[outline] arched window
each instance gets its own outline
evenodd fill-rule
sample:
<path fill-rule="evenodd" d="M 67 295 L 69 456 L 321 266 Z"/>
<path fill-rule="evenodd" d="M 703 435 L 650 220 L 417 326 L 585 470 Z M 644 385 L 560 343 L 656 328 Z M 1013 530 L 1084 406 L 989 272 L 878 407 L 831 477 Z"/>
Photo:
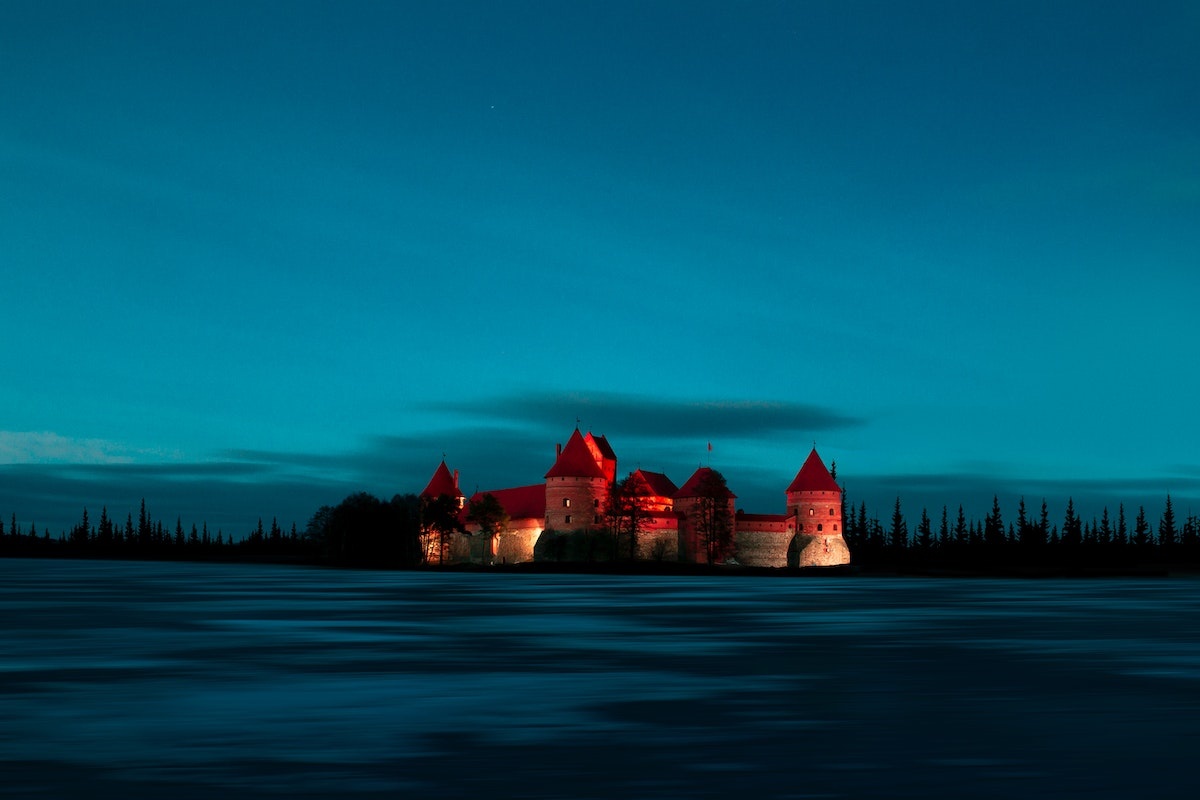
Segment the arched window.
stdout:
<path fill-rule="evenodd" d="M 838 525 L 835 523 L 833 526 L 833 531 L 837 532 L 838 530 Z"/>
<path fill-rule="evenodd" d="M 823 525 L 819 523 L 817 525 L 817 530 L 820 531 L 818 532 L 823 531 Z"/>
<path fill-rule="evenodd" d="M 571 502 L 570 498 L 563 498 L 563 507 L 566 508 L 570 508 L 571 506 Z"/>
<path fill-rule="evenodd" d="M 833 508 L 830 508 L 829 510 L 829 514 L 830 516 L 834 516 L 835 512 Z"/>
<path fill-rule="evenodd" d="M 815 514 L 815 509 L 810 507 L 809 511 L 809 515 L 812 516 Z"/>

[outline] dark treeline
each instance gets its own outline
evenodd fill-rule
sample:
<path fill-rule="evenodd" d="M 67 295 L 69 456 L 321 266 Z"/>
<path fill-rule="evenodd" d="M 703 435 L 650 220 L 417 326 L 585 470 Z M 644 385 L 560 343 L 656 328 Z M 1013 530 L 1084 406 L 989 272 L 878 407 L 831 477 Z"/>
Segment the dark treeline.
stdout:
<path fill-rule="evenodd" d="M 130 511 L 123 520 L 112 518 L 104 506 L 96 518 L 85 507 L 78 522 L 69 530 L 56 534 L 31 522 L 22 527 L 14 513 L 7 522 L 0 520 L 0 556 L 45 556 L 179 560 L 248 560 L 407 568 L 420 565 L 427 558 L 421 540 L 421 528 L 433 526 L 449 535 L 461 530 L 452 510 L 437 504 L 422 504 L 415 495 L 396 496 L 388 503 L 363 492 L 349 496 L 335 507 L 321 506 L 301 532 L 294 523 L 285 531 L 274 518 L 267 524 L 260 518 L 254 526 L 234 536 L 221 530 L 211 531 L 206 523 L 186 527 L 180 517 L 171 525 L 152 517 L 143 499 L 136 519 Z"/>
<path fill-rule="evenodd" d="M 207 524 L 185 526 L 178 516 L 172 525 L 151 516 L 143 498 L 136 519 L 131 511 L 123 520 L 109 515 L 107 506 L 102 507 L 98 516 L 93 516 L 87 508 L 83 508 L 80 520 L 69 530 L 53 535 L 47 526 L 38 530 L 36 521 L 21 525 L 13 513 L 7 523 L 0 519 L 0 555 L 12 555 L 199 560 L 265 556 L 302 557 L 307 549 L 294 524 L 285 532 L 273 518 L 268 528 L 260 518 L 256 526 L 236 537 L 221 530 L 211 531 Z"/>
<path fill-rule="evenodd" d="M 994 496 L 991 511 L 981 520 L 965 517 L 962 507 L 943 506 L 932 513 L 926 508 L 907 514 L 899 497 L 882 519 L 862 502 L 844 507 L 845 536 L 855 564 L 909 568 L 939 568 L 976 570 L 1017 569 L 1126 568 L 1150 565 L 1200 565 L 1200 518 L 1193 514 L 1180 521 L 1168 494 L 1160 513 L 1152 518 L 1143 506 L 1131 510 L 1118 503 L 1113 511 L 1106 506 L 1100 516 L 1084 521 L 1069 498 L 1061 517 L 1053 516 L 1044 500 L 1035 508 L 1028 507 L 1023 497 L 1010 517 Z"/>
<path fill-rule="evenodd" d="M 1115 512 L 1106 507 L 1100 516 L 1084 521 L 1070 499 L 1060 516 L 1052 514 L 1045 501 L 1030 509 L 1023 498 L 1010 516 L 994 497 L 992 510 L 981 520 L 965 516 L 961 505 L 906 511 L 899 496 L 884 516 L 844 494 L 844 533 L 854 564 L 867 567 L 980 571 L 1090 568 L 1122 569 L 1143 566 L 1200 565 L 1200 518 L 1193 514 L 1179 520 L 1169 494 L 1157 514 L 1116 504 Z M 221 530 L 211 531 L 206 524 L 186 526 L 178 517 L 172 525 L 151 517 L 143 500 L 136 518 L 129 512 L 122 521 L 109 516 L 106 506 L 96 518 L 85 508 L 77 525 L 56 535 L 32 522 L 22 527 L 14 516 L 0 522 L 0 555 L 197 560 L 262 560 L 387 568 L 412 568 L 440 562 L 454 538 L 465 534 L 454 507 L 437 501 L 424 503 L 415 495 L 397 495 L 387 502 L 366 493 L 352 494 L 337 505 L 318 508 L 303 530 L 281 528 L 275 519 L 265 525 L 262 519 L 236 537 Z"/>

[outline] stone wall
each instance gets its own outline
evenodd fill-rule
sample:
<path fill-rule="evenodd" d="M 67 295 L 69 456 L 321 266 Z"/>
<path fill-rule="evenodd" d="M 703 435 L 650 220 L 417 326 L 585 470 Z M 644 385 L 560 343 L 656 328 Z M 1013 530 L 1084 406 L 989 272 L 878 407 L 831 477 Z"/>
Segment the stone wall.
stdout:
<path fill-rule="evenodd" d="M 785 528 L 781 530 L 737 530 L 735 538 L 735 558 L 740 565 L 756 567 L 784 567 L 788 565 L 788 552 L 794 534 Z"/>
<path fill-rule="evenodd" d="M 794 539 L 788 555 L 788 565 L 802 567 L 838 566 L 850 563 L 850 554 L 844 538 L 840 535 L 828 536 L 797 534 Z"/>
<path fill-rule="evenodd" d="M 526 527 L 507 529 L 500 535 L 497 545 L 494 563 L 520 563 L 534 560 L 534 546 L 542 531 L 541 525 L 531 525 Z"/>
<path fill-rule="evenodd" d="M 677 528 L 656 527 L 639 532 L 637 546 L 637 556 L 639 560 L 663 562 L 674 562 L 679 560 L 679 537 Z"/>

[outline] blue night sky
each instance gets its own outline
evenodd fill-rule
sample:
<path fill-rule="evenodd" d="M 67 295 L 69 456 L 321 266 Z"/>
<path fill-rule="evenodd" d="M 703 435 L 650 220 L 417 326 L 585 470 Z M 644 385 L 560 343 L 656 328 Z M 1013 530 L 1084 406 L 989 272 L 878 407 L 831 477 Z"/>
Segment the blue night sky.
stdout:
<path fill-rule="evenodd" d="M 1056 522 L 1070 494 L 1089 518 L 1104 503 L 1144 504 L 1155 521 L 1168 491 L 1180 513 L 1200 512 L 1197 327 L 1200 250 L 1200 9 L 1194 2 L 520 2 L 362 3 L 150 2 L 6 2 L 0 10 L 0 515 L 58 531 L 105 504 L 121 520 L 144 496 L 153 515 L 244 534 L 259 516 L 289 525 L 359 489 L 383 496 L 421 490 L 444 453 L 468 491 L 539 482 L 575 425 L 609 436 L 624 473 L 641 465 L 683 482 L 700 461 L 722 470 L 747 511 L 783 511 L 783 491 L 815 441 L 850 493 L 884 518 L 899 494 L 910 517 L 946 503 L 981 517 L 997 492 L 1011 520 L 1017 499 L 1048 500 Z"/>

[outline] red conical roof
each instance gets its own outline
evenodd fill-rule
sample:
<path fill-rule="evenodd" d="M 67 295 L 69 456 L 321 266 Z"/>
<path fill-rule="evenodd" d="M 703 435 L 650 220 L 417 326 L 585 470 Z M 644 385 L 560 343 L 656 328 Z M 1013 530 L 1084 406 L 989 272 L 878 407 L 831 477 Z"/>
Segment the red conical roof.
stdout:
<path fill-rule="evenodd" d="M 559 455 L 555 463 L 545 476 L 547 478 L 558 477 L 605 478 L 605 472 L 596 461 L 581 432 L 576 428 L 568 442 Z"/>
<path fill-rule="evenodd" d="M 696 471 L 674 495 L 674 499 L 687 498 L 702 497 L 700 490 L 703 485 L 715 472 L 711 468 L 701 466 Z M 737 498 L 726 486 L 724 489 L 724 497 L 729 498 Z"/>
<path fill-rule="evenodd" d="M 434 498 L 444 495 L 451 497 L 464 497 L 458 487 L 454 478 L 443 459 L 426 487 L 421 494 L 421 497 Z"/>
<path fill-rule="evenodd" d="M 786 491 L 790 493 L 807 491 L 840 492 L 840 488 L 825 466 L 814 447 L 793 481 Z"/>

